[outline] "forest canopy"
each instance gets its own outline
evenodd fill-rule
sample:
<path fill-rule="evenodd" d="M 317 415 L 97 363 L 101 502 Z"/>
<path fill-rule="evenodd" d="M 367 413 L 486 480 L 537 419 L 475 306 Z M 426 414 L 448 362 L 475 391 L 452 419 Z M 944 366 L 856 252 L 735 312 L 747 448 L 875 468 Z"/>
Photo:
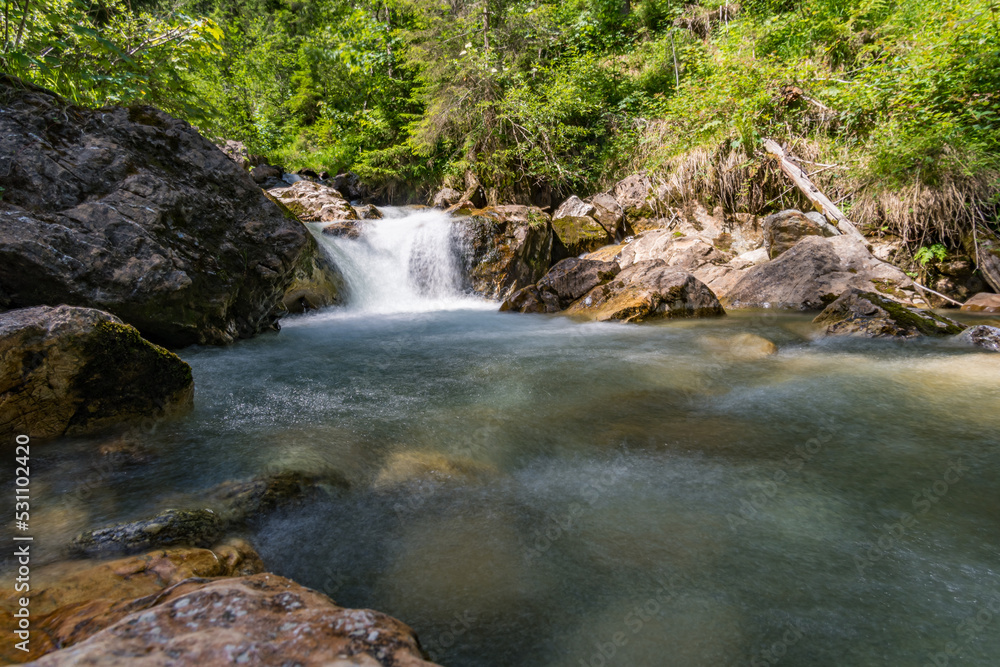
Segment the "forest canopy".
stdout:
<path fill-rule="evenodd" d="M 753 166 L 762 136 L 777 138 L 819 163 L 836 165 L 823 177 L 848 206 L 868 207 L 882 219 L 913 214 L 889 210 L 879 194 L 889 190 L 902 199 L 930 188 L 953 193 L 936 205 L 958 207 L 956 215 L 995 221 L 1000 120 L 1000 0 L 746 0 L 742 3 L 633 0 L 4 0 L 2 69 L 84 105 L 149 103 L 186 118 L 211 137 L 241 140 L 254 152 L 291 167 L 355 172 L 371 183 L 402 182 L 416 188 L 459 182 L 468 171 L 498 197 L 522 198 L 540 190 L 561 194 L 599 190 L 630 171 L 671 172 L 742 173 Z M 744 178 L 708 193 L 723 204 L 756 202 Z"/>

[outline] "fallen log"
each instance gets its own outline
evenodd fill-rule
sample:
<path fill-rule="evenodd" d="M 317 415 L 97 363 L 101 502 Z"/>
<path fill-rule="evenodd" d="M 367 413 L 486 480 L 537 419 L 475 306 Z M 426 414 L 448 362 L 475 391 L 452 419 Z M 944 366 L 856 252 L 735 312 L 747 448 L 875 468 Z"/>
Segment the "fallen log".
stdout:
<path fill-rule="evenodd" d="M 765 139 L 763 144 L 767 152 L 778 158 L 780 169 L 805 196 L 813 205 L 822 214 L 844 234 L 856 236 L 864 240 L 863 236 L 854 225 L 833 202 L 822 193 L 809 178 L 807 172 L 797 165 L 783 147 L 773 140 Z"/>

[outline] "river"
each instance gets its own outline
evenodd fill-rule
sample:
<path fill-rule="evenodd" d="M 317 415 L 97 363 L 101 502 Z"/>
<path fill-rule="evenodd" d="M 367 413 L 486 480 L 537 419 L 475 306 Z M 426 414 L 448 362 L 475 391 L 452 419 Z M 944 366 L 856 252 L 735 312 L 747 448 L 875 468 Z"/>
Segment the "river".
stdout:
<path fill-rule="evenodd" d="M 390 209 L 357 240 L 321 238 L 344 271 L 352 294 L 348 306 L 285 319 L 282 331 L 224 348 L 188 348 L 180 355 L 193 366 L 197 389 L 194 412 L 157 428 L 147 443 L 157 456 L 96 489 L 72 529 L 138 517 L 163 507 L 164 497 L 270 471 L 334 472 L 350 481 L 351 489 L 272 515 L 250 536 L 270 570 L 327 593 L 343 606 L 375 608 L 411 624 L 434 660 L 450 666 L 754 665 L 1000 665 L 1000 357 L 931 341 L 907 342 L 817 338 L 807 316 L 736 312 L 724 318 L 639 325 L 581 323 L 561 316 L 513 315 L 463 292 L 461 246 L 452 223 L 437 212 Z M 48 484 L 54 495 L 72 488 L 73 443 L 50 451 Z M 777 355 L 761 354 L 756 338 L 763 337 L 778 345 Z"/>

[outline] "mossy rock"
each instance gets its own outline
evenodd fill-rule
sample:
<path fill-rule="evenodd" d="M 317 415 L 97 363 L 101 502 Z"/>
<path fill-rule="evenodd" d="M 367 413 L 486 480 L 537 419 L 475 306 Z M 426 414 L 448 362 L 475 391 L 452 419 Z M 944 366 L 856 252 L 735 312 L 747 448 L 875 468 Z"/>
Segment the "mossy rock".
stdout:
<path fill-rule="evenodd" d="M 962 324 L 928 311 L 907 306 L 877 293 L 849 288 L 814 319 L 814 323 L 826 326 L 826 333 L 832 335 L 853 335 L 872 338 L 911 338 L 921 336 L 950 336 L 960 334 L 966 327 Z"/>
<path fill-rule="evenodd" d="M 8 431 L 43 437 L 94 433 L 115 426 L 168 416 L 190 408 L 193 398 L 193 381 L 190 367 L 175 354 L 142 338 L 136 329 L 107 313 L 92 309 L 61 306 L 57 308 L 41 307 L 10 311 L 0 315 L 0 357 L 5 359 L 4 369 L 0 369 L 0 433 Z"/>
<path fill-rule="evenodd" d="M 610 237 L 606 229 L 595 220 L 588 217 L 563 217 L 552 222 L 553 228 L 556 235 L 566 248 L 570 256 L 576 256 L 595 251 L 604 246 L 613 243 L 614 239 Z"/>
<path fill-rule="evenodd" d="M 106 527 L 86 532 L 74 538 L 70 549 L 76 554 L 88 556 L 136 553 L 154 548 L 184 546 L 209 547 L 216 543 L 222 534 L 224 525 L 220 517 L 210 509 L 180 510 L 170 509 L 151 518 Z"/>

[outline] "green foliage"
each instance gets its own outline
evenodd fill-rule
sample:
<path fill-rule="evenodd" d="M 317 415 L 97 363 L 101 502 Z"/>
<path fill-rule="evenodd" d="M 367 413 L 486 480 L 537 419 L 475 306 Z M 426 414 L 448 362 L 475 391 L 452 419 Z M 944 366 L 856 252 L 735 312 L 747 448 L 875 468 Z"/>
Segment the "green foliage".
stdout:
<path fill-rule="evenodd" d="M 941 244 L 934 244 L 929 247 L 923 246 L 917 249 L 912 258 L 921 265 L 926 267 L 930 262 L 942 262 L 947 258 L 948 252 L 946 247 Z"/>
<path fill-rule="evenodd" d="M 94 4 L 77 0 L 16 1 L 5 0 L 2 21 L 3 47 L 0 63 L 4 71 L 53 90 L 78 103 L 96 105 L 144 102 L 193 118 L 203 117 L 190 83 L 190 71 L 220 54 L 219 40 L 224 36 L 218 26 L 209 19 L 178 14 L 157 17 L 145 12 L 132 12 L 125 0 L 107 0 Z"/>
<path fill-rule="evenodd" d="M 945 184 L 1000 166 L 1000 4 L 995 0 L 746 0 L 738 5 L 718 0 L 452 0 L 446 3 L 394 0 L 4 0 L 2 68 L 88 105 L 147 101 L 188 118 L 211 136 L 237 139 L 293 169 L 305 166 L 333 171 L 352 169 L 374 183 L 421 185 L 461 181 L 470 170 L 495 197 L 526 197 L 538 191 L 591 191 L 629 170 L 658 167 L 689 152 L 737 151 L 752 158 L 762 137 L 807 141 L 851 159 L 842 173 L 858 183 L 877 182 L 886 187 Z"/>

